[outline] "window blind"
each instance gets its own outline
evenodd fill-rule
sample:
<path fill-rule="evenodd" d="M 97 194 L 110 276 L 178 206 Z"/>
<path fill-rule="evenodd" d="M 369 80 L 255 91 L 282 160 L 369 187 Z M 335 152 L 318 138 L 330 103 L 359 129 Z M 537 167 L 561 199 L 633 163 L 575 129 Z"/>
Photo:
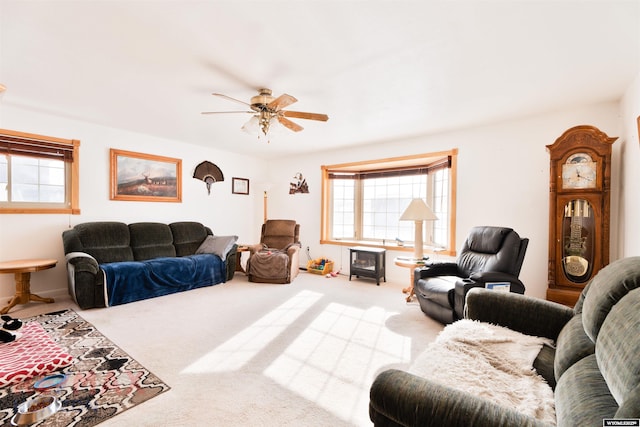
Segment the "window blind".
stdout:
<path fill-rule="evenodd" d="M 421 175 L 433 173 L 438 170 L 451 167 L 451 156 L 447 156 L 447 157 L 427 165 L 421 165 L 395 168 L 354 171 L 346 171 L 337 169 L 328 171 L 328 179 L 366 179 L 394 177 L 413 175 Z"/>
<path fill-rule="evenodd" d="M 0 154 L 26 156 L 51 159 L 60 160 L 67 162 L 73 162 L 73 154 L 74 148 L 73 144 L 67 144 L 24 137 L 19 137 L 11 135 L 6 135 L 0 134 Z"/>

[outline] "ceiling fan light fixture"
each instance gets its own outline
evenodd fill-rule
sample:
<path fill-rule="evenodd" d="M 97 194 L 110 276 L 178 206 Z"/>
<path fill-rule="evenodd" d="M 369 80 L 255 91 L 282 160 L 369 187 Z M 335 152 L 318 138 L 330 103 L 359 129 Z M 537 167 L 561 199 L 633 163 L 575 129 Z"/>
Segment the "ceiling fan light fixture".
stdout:
<path fill-rule="evenodd" d="M 271 122 L 273 115 L 267 111 L 261 111 L 259 115 L 259 125 L 260 129 L 266 137 L 269 132 L 269 130 Z"/>
<path fill-rule="evenodd" d="M 270 137 L 274 132 L 285 128 L 291 131 L 296 132 L 302 131 L 304 128 L 290 119 L 291 118 L 322 121 L 328 121 L 328 116 L 324 114 L 285 110 L 283 109 L 298 101 L 295 97 L 287 94 L 283 94 L 277 97 L 273 97 L 271 89 L 261 88 L 258 94 L 250 99 L 250 104 L 232 97 L 218 93 L 211 94 L 220 97 L 242 104 L 251 109 L 251 111 L 230 111 L 204 112 L 201 114 L 252 113 L 251 119 L 240 128 L 246 132 L 252 134 L 257 134 L 259 141 L 262 137 L 266 137 L 269 143 Z"/>
<path fill-rule="evenodd" d="M 256 114 L 251 117 L 241 128 L 243 131 L 249 134 L 254 135 L 259 131 L 259 116 Z"/>
<path fill-rule="evenodd" d="M 271 117 L 269 129 L 269 135 L 273 136 L 277 136 L 285 133 L 286 128 L 280 122 L 277 115 L 272 115 Z"/>
<path fill-rule="evenodd" d="M 283 126 L 278 126 L 277 120 L 273 120 L 275 116 L 265 111 L 263 111 L 258 114 L 253 115 L 250 120 L 243 125 L 241 129 L 245 132 L 251 135 L 257 135 L 257 139 L 261 140 L 265 137 L 269 143 L 274 133 L 278 133 L 277 130 Z"/>

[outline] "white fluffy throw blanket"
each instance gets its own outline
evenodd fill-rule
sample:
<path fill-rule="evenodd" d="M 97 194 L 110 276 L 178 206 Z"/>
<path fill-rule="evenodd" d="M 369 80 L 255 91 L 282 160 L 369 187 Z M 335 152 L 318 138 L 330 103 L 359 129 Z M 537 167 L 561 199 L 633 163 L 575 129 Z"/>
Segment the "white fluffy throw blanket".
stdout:
<path fill-rule="evenodd" d="M 464 319 L 447 326 L 417 359 L 409 370 L 413 374 L 491 401 L 499 405 L 506 406 L 530 416 L 555 425 L 556 421 L 553 391 L 543 378 L 533 369 L 533 363 L 544 342 L 553 346 L 553 341 L 543 338 L 528 336 L 499 326 Z"/>

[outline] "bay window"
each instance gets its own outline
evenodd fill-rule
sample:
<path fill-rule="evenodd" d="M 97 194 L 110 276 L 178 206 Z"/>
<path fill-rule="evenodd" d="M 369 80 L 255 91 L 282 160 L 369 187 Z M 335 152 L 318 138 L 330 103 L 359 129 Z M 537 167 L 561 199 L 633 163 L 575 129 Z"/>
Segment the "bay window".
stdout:
<path fill-rule="evenodd" d="M 353 244 L 365 244 L 385 247 L 412 246 L 414 238 L 414 222 L 400 221 L 400 217 L 413 198 L 422 198 L 439 218 L 435 221 L 428 221 L 423 228 L 426 235 L 422 237 L 428 249 L 454 253 L 455 235 L 453 227 L 455 223 L 455 171 L 457 150 L 338 165 L 322 166 L 323 183 L 322 198 L 322 243 Z"/>

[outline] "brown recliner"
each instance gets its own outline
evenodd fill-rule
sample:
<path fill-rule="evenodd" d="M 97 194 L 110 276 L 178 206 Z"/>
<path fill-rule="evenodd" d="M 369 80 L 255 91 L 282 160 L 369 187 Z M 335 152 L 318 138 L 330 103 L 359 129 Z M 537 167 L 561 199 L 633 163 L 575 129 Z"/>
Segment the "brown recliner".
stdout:
<path fill-rule="evenodd" d="M 299 240 L 299 224 L 294 220 L 286 220 L 277 219 L 266 221 L 262 226 L 260 244 L 249 246 L 250 255 L 247 261 L 246 272 L 250 282 L 287 284 L 292 282 L 299 273 L 299 253 L 301 246 Z"/>

